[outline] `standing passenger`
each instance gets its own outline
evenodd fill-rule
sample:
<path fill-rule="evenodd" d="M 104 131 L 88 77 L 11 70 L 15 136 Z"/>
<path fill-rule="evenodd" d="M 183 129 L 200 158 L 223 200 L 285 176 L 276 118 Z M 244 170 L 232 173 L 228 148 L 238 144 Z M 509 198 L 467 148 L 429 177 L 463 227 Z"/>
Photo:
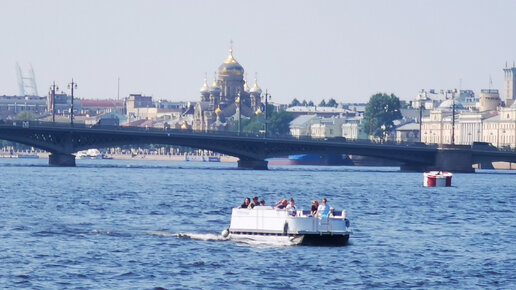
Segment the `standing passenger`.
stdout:
<path fill-rule="evenodd" d="M 254 196 L 251 204 L 251 208 L 255 208 L 254 207 L 259 205 L 258 197 L 256 196 Z"/>
<path fill-rule="evenodd" d="M 322 201 L 321 205 L 319 205 L 317 212 L 317 213 L 319 217 L 328 217 L 329 211 L 330 213 L 330 208 L 327 204 L 327 202 L 326 198 L 323 198 Z"/>

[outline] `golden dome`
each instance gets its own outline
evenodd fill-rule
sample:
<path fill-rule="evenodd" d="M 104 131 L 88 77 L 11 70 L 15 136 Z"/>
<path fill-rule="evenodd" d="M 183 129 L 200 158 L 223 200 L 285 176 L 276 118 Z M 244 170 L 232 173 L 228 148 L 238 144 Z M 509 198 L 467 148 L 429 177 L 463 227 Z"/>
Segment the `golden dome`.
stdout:
<path fill-rule="evenodd" d="M 262 114 L 263 113 L 260 107 L 256 110 L 255 114 L 258 115 Z"/>
<path fill-rule="evenodd" d="M 238 64 L 238 63 L 234 58 L 232 54 L 233 52 L 232 48 L 230 48 L 229 53 L 230 53 L 228 57 L 224 63 L 227 64 Z"/>
<path fill-rule="evenodd" d="M 217 115 L 221 113 L 222 109 L 221 111 L 220 106 L 218 106 L 216 110 L 215 111 L 215 112 Z"/>
<path fill-rule="evenodd" d="M 219 75 L 235 75 L 240 76 L 244 74 L 244 70 L 243 68 L 236 60 L 233 56 L 233 51 L 231 48 L 229 51 L 229 55 L 225 62 L 221 65 L 219 66 L 218 71 Z"/>
<path fill-rule="evenodd" d="M 235 103 L 239 103 L 240 101 L 240 96 L 239 94 L 235 100 Z"/>
<path fill-rule="evenodd" d="M 188 125 L 187 125 L 186 121 L 183 121 L 183 124 L 181 125 L 181 129 L 185 130 L 188 129 Z"/>

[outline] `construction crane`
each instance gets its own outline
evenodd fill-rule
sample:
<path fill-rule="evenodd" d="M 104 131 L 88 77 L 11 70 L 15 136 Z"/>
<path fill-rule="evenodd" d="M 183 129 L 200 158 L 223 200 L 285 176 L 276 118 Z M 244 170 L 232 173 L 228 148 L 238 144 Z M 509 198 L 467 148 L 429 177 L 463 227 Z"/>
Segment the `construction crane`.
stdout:
<path fill-rule="evenodd" d="M 16 63 L 17 74 L 18 78 L 19 94 L 22 96 L 28 96 L 26 95 L 34 96 L 38 96 L 37 86 L 36 83 L 34 71 L 32 65 L 30 65 L 29 74 L 30 75 L 26 76 L 22 73 L 22 69 L 18 63 Z"/>

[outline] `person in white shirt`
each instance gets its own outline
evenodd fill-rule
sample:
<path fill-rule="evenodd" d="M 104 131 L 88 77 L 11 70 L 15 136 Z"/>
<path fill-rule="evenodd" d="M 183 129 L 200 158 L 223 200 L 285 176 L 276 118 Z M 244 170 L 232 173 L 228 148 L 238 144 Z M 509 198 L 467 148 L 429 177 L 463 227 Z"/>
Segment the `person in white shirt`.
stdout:
<path fill-rule="evenodd" d="M 286 207 L 286 209 L 289 215 L 294 216 L 296 216 L 297 211 L 296 209 L 295 202 L 293 198 L 292 199 L 291 197 L 290 202 Z"/>

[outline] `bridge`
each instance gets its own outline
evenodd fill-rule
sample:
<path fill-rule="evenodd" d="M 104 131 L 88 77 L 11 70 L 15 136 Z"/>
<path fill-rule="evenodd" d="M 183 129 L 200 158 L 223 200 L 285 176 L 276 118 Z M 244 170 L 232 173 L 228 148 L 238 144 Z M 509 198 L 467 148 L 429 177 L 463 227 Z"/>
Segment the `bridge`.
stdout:
<path fill-rule="evenodd" d="M 365 141 L 355 141 L 340 139 L 323 140 L 307 138 L 296 138 L 289 136 L 268 137 L 228 132 L 200 132 L 188 130 L 178 130 L 135 127 L 73 125 L 61 123 L 18 121 L 0 121 L 0 139 L 7 140 L 39 148 L 50 152 L 49 166 L 75 166 L 75 152 L 92 148 L 103 148 L 127 145 L 157 144 L 183 146 L 214 151 L 239 158 L 238 167 L 246 169 L 267 169 L 267 158 L 296 154 L 313 153 L 323 154 L 328 153 L 349 154 L 375 157 L 402 162 L 401 170 L 411 171 L 443 170 L 455 172 L 474 172 L 473 164 L 501 161 L 516 162 L 516 151 L 501 151 L 486 144 L 479 146 L 429 146 L 422 144 L 382 144 Z"/>

